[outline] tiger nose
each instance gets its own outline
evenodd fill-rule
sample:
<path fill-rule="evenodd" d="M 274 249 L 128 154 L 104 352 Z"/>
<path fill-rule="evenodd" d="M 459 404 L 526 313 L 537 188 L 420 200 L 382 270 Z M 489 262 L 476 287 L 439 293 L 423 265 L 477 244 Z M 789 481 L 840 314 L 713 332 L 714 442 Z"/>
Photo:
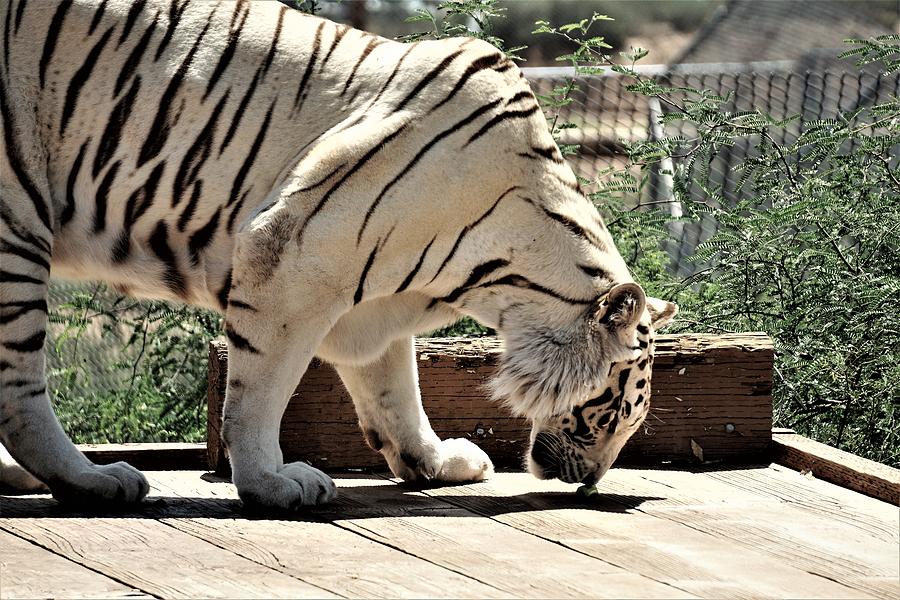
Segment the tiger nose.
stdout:
<path fill-rule="evenodd" d="M 559 466 L 560 458 L 553 449 L 559 444 L 556 438 L 551 434 L 540 432 L 536 437 L 531 450 L 531 456 L 535 463 L 540 466 L 545 477 L 550 478 L 558 478 L 560 474 L 560 470 Z"/>

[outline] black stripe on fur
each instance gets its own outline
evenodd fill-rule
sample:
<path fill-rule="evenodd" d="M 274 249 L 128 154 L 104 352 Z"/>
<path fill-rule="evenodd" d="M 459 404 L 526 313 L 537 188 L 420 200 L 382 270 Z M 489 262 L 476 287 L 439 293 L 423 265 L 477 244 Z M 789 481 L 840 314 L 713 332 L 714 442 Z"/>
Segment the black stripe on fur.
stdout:
<path fill-rule="evenodd" d="M 493 68 L 503 57 L 501 53 L 497 53 L 478 58 L 472 62 L 445 98 L 431 108 L 430 113 L 435 111 L 448 102 L 462 89 L 469 78 L 480 71 Z"/>
<path fill-rule="evenodd" d="M 251 146 L 247 153 L 245 158 L 233 181 L 231 191 L 226 206 L 230 206 L 237 201 L 244 181 L 258 154 L 260 148 L 266 136 L 271 120 L 274 108 L 277 101 L 277 96 L 270 104 L 263 120 Z"/>
<path fill-rule="evenodd" d="M 0 239 L 0 253 L 12 254 L 41 267 L 49 273 L 50 267 L 48 259 L 33 251 L 8 241 Z"/>
<path fill-rule="evenodd" d="M 167 225 L 164 221 L 160 220 L 155 227 L 148 240 L 148 244 L 150 248 L 156 256 L 163 264 L 165 268 L 163 280 L 164 284 L 177 296 L 184 297 L 186 293 L 186 284 L 185 279 L 179 268 L 177 259 L 174 252 L 170 246 L 168 240 L 168 229 Z"/>
<path fill-rule="evenodd" d="M 116 50 L 120 47 L 128 37 L 138 17 L 143 10 L 146 4 L 146 0 L 133 0 L 132 4 L 126 17 L 125 23 L 122 31 L 116 45 Z"/>
<path fill-rule="evenodd" d="M 208 159 L 212 151 L 213 141 L 221 114 L 230 94 L 229 89 L 218 102 L 211 113 L 209 118 L 185 154 L 176 173 L 173 183 L 172 208 L 176 207 L 180 202 L 189 187 L 197 180 L 200 170 Z M 184 229 L 179 220 L 180 230 Z"/>
<path fill-rule="evenodd" d="M 475 228 L 482 222 L 491 215 L 502 199 L 506 197 L 512 191 L 519 189 L 518 185 L 509 188 L 493 203 L 491 207 L 476 220 L 462 229 L 449 253 L 444 259 L 435 274 L 429 282 L 430 284 L 438 277 L 445 267 L 454 256 L 460 244 L 466 235 Z"/>
<path fill-rule="evenodd" d="M 147 138 L 141 148 L 136 163 L 137 169 L 159 154 L 164 146 L 174 124 L 171 112 L 176 104 L 174 100 L 177 93 L 182 85 L 188 69 L 210 26 L 209 18 L 197 37 L 195 42 L 182 61 L 178 69 L 172 76 L 160 99 L 156 114 L 147 135 Z"/>
<path fill-rule="evenodd" d="M 217 231 L 222 209 L 220 207 L 201 228 L 192 233 L 188 242 L 189 254 L 192 266 L 197 266 L 199 263 L 200 252 L 210 244 Z"/>
<path fill-rule="evenodd" d="M 419 271 L 429 250 L 435 241 L 437 236 L 435 235 L 423 250 L 416 264 L 410 272 L 409 272 L 395 292 L 398 293 L 405 291 L 412 282 Z"/>
<path fill-rule="evenodd" d="M 293 109 L 293 113 L 299 113 L 307 94 L 306 87 L 318 56 L 320 50 L 322 33 L 325 23 L 323 20 L 317 28 L 314 38 L 312 51 L 310 57 L 300 81 L 294 100 Z"/>
<path fill-rule="evenodd" d="M 36 214 L 47 230 L 53 231 L 49 209 L 49 205 L 25 169 L 14 130 L 15 126 L 12 113 L 8 102 L 5 78 L 0 77 L 0 115 L 2 115 L 4 140 L 6 147 L 6 158 L 19 184 L 26 193 L 33 204 Z"/>
<path fill-rule="evenodd" d="M 181 4 L 176 0 L 171 0 L 169 7 L 168 24 L 164 31 L 164 34 L 157 48 L 154 59 L 154 63 L 158 61 L 170 42 L 180 20 L 184 12 L 191 0 L 184 0 Z"/>
<path fill-rule="evenodd" d="M 226 45 L 219 55 L 219 59 L 217 62 L 212 74 L 209 78 L 206 89 L 202 97 L 201 102 L 205 101 L 218 82 L 233 59 L 236 52 L 240 35 L 248 17 L 249 13 L 249 8 L 245 0 L 239 0 L 235 5 L 234 11 Z"/>
<path fill-rule="evenodd" d="M 446 57 L 425 76 L 419 82 L 396 107 L 394 111 L 399 111 L 404 108 L 406 104 L 419 95 L 424 88 L 451 64 L 456 57 L 462 54 L 463 50 L 457 50 Z"/>
<path fill-rule="evenodd" d="M 137 67 L 145 52 L 149 44 L 150 39 L 156 30 L 159 15 L 157 14 L 149 26 L 145 31 L 126 59 L 122 66 L 117 77 L 113 92 L 113 97 L 117 96 L 123 88 L 126 81 L 137 72 Z"/>
<path fill-rule="evenodd" d="M 112 262 L 117 263 L 125 262 L 130 253 L 130 234 L 137 220 L 152 206 L 159 183 L 166 166 L 166 162 L 162 161 L 155 166 L 142 186 L 133 192 L 127 201 L 124 214 L 123 229 L 112 250 Z"/>
<path fill-rule="evenodd" d="M 46 333 L 44 330 L 40 330 L 29 337 L 23 340 L 15 342 L 12 341 L 1 344 L 6 348 L 13 351 L 21 353 L 32 353 L 42 351 Z"/>
<path fill-rule="evenodd" d="M 105 230 L 106 225 L 107 209 L 109 192 L 121 165 L 121 161 L 115 161 L 110 167 L 98 186 L 95 197 L 95 210 L 93 219 L 92 232 L 96 234 Z"/>
<path fill-rule="evenodd" d="M 104 14 L 105 10 L 108 0 L 101 0 L 92 18 L 88 31 L 88 36 L 91 36 L 99 25 Z"/>
<path fill-rule="evenodd" d="M 122 130 L 130 115 L 141 86 L 141 78 L 136 75 L 128 91 L 115 106 L 112 111 L 99 141 L 92 168 L 92 176 L 95 180 L 102 169 L 112 158 L 118 148 L 122 134 Z"/>
<path fill-rule="evenodd" d="M 422 148 L 416 155 L 381 191 L 368 208 L 358 233 L 357 244 L 361 242 L 362 235 L 373 213 L 389 190 L 401 180 L 421 159 L 427 152 L 439 142 L 449 136 L 463 128 L 470 123 L 499 105 L 502 100 L 498 99 L 475 110 L 469 115 L 433 138 L 426 144 Z"/>
<path fill-rule="evenodd" d="M 32 311 L 37 311 L 46 315 L 48 311 L 47 301 L 42 298 L 37 300 L 18 301 L 10 302 L 0 303 L 0 324 L 9 323 Z"/>
<path fill-rule="evenodd" d="M 51 60 L 55 50 L 60 32 L 66 15 L 72 4 L 72 0 L 62 0 L 56 10 L 49 26 L 47 34 L 44 41 L 41 58 L 39 64 L 39 79 L 41 90 L 45 85 L 46 70 Z"/>
<path fill-rule="evenodd" d="M 236 350 L 244 351 L 253 354 L 260 354 L 260 351 L 246 338 L 237 333 L 229 322 L 225 324 L 225 332 L 228 339 Z"/>
<path fill-rule="evenodd" d="M 465 147 L 484 135 L 488 131 L 494 127 L 506 121 L 527 118 L 539 112 L 540 108 L 538 104 L 526 109 L 505 111 L 499 114 L 494 117 L 474 134 L 469 139 L 464 146 Z"/>
<path fill-rule="evenodd" d="M 75 110 L 80 92 L 89 78 L 105 46 L 108 42 L 116 26 L 109 27 L 100 39 L 91 49 L 81 66 L 75 73 L 70 81 L 67 91 L 61 119 L 60 132 L 60 137 L 63 137 L 69 122 Z"/>

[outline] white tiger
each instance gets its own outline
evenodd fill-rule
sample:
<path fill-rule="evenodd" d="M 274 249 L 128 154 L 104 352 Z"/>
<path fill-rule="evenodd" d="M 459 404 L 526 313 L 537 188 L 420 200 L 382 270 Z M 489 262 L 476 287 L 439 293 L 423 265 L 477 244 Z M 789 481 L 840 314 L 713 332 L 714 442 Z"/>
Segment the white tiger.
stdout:
<path fill-rule="evenodd" d="M 0 439 L 15 459 L 62 500 L 138 502 L 149 490 L 143 475 L 125 463 L 95 466 L 73 447 L 51 410 L 44 370 L 47 284 L 51 266 L 55 277 L 104 280 L 123 292 L 204 306 L 224 312 L 230 355 L 223 432 L 238 492 L 245 502 L 290 510 L 333 499 L 336 488 L 325 474 L 303 463 L 284 464 L 278 442 L 278 426 L 288 398 L 313 355 L 333 363 L 353 397 L 362 429 L 396 475 L 408 479 L 479 480 L 492 472 L 489 457 L 467 440 L 438 440 L 422 410 L 411 336 L 469 315 L 498 330 L 507 348 L 493 387 L 515 412 L 532 418 L 536 432 L 606 388 L 611 362 L 637 359 L 648 342 L 637 339 L 637 328 L 659 327 L 674 314 L 674 305 L 646 299 L 622 261 L 599 215 L 583 195 L 556 147 L 534 96 L 517 67 L 493 46 L 471 39 L 397 43 L 267 2 L 176 0 L 9 0 L 1 7 L 0 108 L 2 115 L 0 206 Z M 611 446 L 598 435 L 596 450 L 608 454 Z"/>

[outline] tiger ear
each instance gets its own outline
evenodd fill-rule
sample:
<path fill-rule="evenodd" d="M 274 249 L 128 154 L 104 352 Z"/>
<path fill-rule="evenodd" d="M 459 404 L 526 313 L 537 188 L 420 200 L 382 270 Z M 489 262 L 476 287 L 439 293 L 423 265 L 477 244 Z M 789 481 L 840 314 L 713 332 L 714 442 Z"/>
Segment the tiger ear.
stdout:
<path fill-rule="evenodd" d="M 605 300 L 600 303 L 595 314 L 598 323 L 605 324 L 608 328 L 617 330 L 632 329 L 636 327 L 645 309 L 646 303 L 646 297 L 642 288 L 634 283 L 623 283 L 612 286 Z"/>
<path fill-rule="evenodd" d="M 647 309 L 651 317 L 651 326 L 654 330 L 658 330 L 669 324 L 674 318 L 678 311 L 678 307 L 676 304 L 653 297 L 647 297 L 646 301 L 647 305 Z"/>

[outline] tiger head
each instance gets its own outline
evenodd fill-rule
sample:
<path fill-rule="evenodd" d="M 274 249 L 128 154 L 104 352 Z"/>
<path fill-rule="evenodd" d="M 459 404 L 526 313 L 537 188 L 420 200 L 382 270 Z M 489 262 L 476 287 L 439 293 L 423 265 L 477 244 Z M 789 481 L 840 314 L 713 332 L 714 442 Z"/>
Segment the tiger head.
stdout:
<path fill-rule="evenodd" d="M 514 412 L 528 417 L 532 424 L 527 464 L 530 472 L 542 479 L 558 478 L 564 481 L 595 483 L 606 473 L 627 441 L 643 422 L 649 409 L 655 332 L 670 322 L 678 310 L 673 303 L 647 297 L 637 284 L 629 282 L 613 286 L 585 311 L 574 330 L 522 329 L 516 333 L 503 335 L 508 351 L 492 384 L 495 396 L 501 398 Z"/>
<path fill-rule="evenodd" d="M 527 461 L 528 470 L 540 479 L 558 478 L 566 482 L 593 485 L 604 476 L 629 438 L 637 431 L 649 412 L 655 332 L 669 323 L 677 312 L 676 304 L 644 297 L 635 284 L 626 284 L 634 287 L 622 291 L 632 297 L 630 307 L 615 306 L 617 299 L 602 301 L 598 311 L 597 321 L 619 320 L 618 326 L 626 329 L 633 328 L 635 336 L 634 356 L 611 363 L 604 383 L 581 400 L 570 410 L 533 422 Z"/>

